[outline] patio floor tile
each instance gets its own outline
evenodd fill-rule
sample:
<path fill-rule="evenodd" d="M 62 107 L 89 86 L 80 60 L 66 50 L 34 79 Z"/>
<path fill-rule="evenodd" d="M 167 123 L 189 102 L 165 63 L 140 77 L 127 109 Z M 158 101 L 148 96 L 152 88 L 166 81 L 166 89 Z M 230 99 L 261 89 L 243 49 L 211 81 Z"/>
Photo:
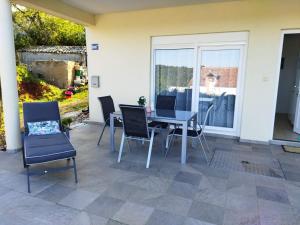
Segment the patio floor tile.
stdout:
<path fill-rule="evenodd" d="M 155 210 L 150 217 L 146 225 L 182 225 L 184 222 L 184 217 L 173 214 L 159 210 Z"/>
<path fill-rule="evenodd" d="M 100 196 L 93 202 L 88 206 L 87 206 L 85 210 L 90 213 L 93 214 L 107 218 L 112 218 L 115 214 L 121 207 L 125 202 L 122 200 L 110 197 L 104 196 Z"/>
<path fill-rule="evenodd" d="M 216 225 L 211 223 L 210 223 L 197 220 L 193 218 L 187 218 L 184 224 L 185 225 Z"/>
<path fill-rule="evenodd" d="M 298 225 L 300 221 L 296 218 L 293 210 L 289 205 L 275 202 L 273 201 L 263 200 L 259 199 L 258 203 L 259 207 L 259 210 L 261 225 Z"/>
<path fill-rule="evenodd" d="M 135 225 L 144 225 L 147 221 L 150 216 L 154 210 L 154 209 L 149 207 L 138 204 L 127 202 L 126 202 L 116 213 L 113 218 L 115 220 L 126 224 Z"/>
<path fill-rule="evenodd" d="M 214 205 L 207 203 L 200 202 L 198 201 L 194 201 L 191 207 L 188 215 L 193 218 L 210 223 L 218 225 L 222 225 L 223 224 L 224 214 L 224 209 L 225 208 Z"/>
<path fill-rule="evenodd" d="M 155 207 L 161 210 L 179 215 L 186 216 L 192 204 L 192 200 L 184 198 L 178 196 L 170 195 L 165 195 L 160 198 L 159 198 L 157 207 Z"/>
<path fill-rule="evenodd" d="M 106 225 L 108 221 L 108 219 L 98 216 L 94 215 L 90 215 L 86 212 L 82 211 L 75 217 L 73 219 L 70 224 L 71 225 Z"/>
<path fill-rule="evenodd" d="M 190 198 L 193 199 L 198 191 L 198 188 L 196 186 L 186 183 L 174 181 L 170 186 L 168 190 L 167 189 L 167 193 L 179 196 L 186 198 Z"/>
<path fill-rule="evenodd" d="M 243 212 L 241 213 L 240 211 L 232 210 L 227 210 L 226 208 L 225 212 L 223 225 L 260 225 L 260 218 L 258 212 L 254 212 L 250 210 L 251 211 Z"/>
<path fill-rule="evenodd" d="M 220 191 L 216 189 L 212 188 L 207 188 L 199 191 L 196 196 L 195 199 L 199 201 L 208 203 L 213 204 L 218 206 L 223 207 L 225 206 L 226 198 L 226 192 L 224 191 Z"/>
<path fill-rule="evenodd" d="M 96 199 L 99 195 L 100 194 L 90 192 L 83 190 L 76 190 L 72 192 L 60 201 L 59 200 L 59 204 L 60 204 L 74 208 L 80 210 L 84 209 L 87 206 Z"/>
<path fill-rule="evenodd" d="M 290 204 L 288 197 L 288 196 L 285 190 L 281 189 L 276 189 L 268 187 L 258 186 L 256 187 L 257 193 L 258 198 L 266 200 L 268 200 L 282 203 L 289 204 Z"/>
<path fill-rule="evenodd" d="M 174 180 L 177 181 L 181 182 L 186 183 L 197 186 L 200 184 L 201 178 L 202 176 L 198 174 L 188 172 L 184 172 L 180 171 L 175 177 Z"/>
<path fill-rule="evenodd" d="M 54 185 L 49 187 L 43 191 L 36 195 L 36 197 L 41 198 L 45 200 L 51 201 L 54 202 L 58 202 L 65 197 L 71 193 L 74 189 L 75 188 L 73 188 L 58 184 L 56 184 Z"/>

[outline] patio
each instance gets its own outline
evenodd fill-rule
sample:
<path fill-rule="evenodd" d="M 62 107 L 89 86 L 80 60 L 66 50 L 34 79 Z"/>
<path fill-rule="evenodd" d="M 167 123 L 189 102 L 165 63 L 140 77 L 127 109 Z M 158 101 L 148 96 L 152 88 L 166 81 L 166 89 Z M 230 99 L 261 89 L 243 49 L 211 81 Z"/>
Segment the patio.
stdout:
<path fill-rule="evenodd" d="M 116 162 L 117 152 L 111 154 L 109 146 L 109 132 L 105 132 L 100 147 L 96 145 L 100 126 L 90 124 L 73 129 L 71 133 L 71 140 L 77 150 L 79 184 L 74 184 L 74 176 L 71 170 L 65 172 L 32 178 L 32 194 L 27 194 L 25 171 L 22 166 L 21 153 L 13 154 L 1 152 L 0 159 L 0 224 L 10 225 L 23 224 L 42 225 L 46 224 L 111 225 L 141 225 L 146 224 L 175 225 L 179 224 L 190 225 L 237 225 L 253 224 L 267 225 L 298 225 L 300 218 L 300 175 L 299 170 L 300 166 L 300 155 L 284 153 L 280 146 L 271 146 L 239 143 L 235 140 L 209 137 L 210 146 L 220 155 L 213 159 L 210 168 L 206 165 L 200 151 L 189 146 L 187 165 L 180 165 L 180 139 L 175 143 L 174 147 L 166 159 L 160 150 L 160 141 L 155 142 L 151 164 L 149 169 L 145 169 L 146 149 L 137 143 L 131 143 L 131 153 L 127 148 L 120 165 Z M 245 167 L 239 167 L 235 161 L 239 159 L 248 160 Z M 116 148 L 120 142 L 120 131 L 116 132 Z M 227 163 L 222 164 L 218 163 L 219 156 Z M 243 169 L 250 172 L 239 172 Z"/>

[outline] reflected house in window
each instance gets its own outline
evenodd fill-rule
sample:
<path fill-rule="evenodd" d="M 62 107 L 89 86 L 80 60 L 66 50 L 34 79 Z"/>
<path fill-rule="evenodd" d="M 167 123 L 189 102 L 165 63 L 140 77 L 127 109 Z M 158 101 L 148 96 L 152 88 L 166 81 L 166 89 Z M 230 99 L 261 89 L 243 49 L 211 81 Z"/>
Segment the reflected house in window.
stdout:
<path fill-rule="evenodd" d="M 235 102 L 237 86 L 238 71 L 238 67 L 201 67 L 200 90 L 200 96 L 213 96 L 215 104 L 219 105 L 213 113 L 213 114 L 209 120 L 209 125 L 212 126 L 225 127 L 229 128 L 233 127 L 234 115 Z M 206 102 L 199 102 L 199 111 L 201 111 L 203 116 L 205 111 L 208 106 Z M 223 93 L 227 93 L 223 96 L 222 95 Z"/>
<path fill-rule="evenodd" d="M 238 74 L 238 68 L 236 67 L 223 67 L 219 68 L 215 67 L 203 67 L 201 68 L 200 89 L 200 93 L 208 95 L 212 95 L 219 96 L 224 92 L 226 92 L 228 96 L 229 95 L 236 95 L 236 91 Z"/>

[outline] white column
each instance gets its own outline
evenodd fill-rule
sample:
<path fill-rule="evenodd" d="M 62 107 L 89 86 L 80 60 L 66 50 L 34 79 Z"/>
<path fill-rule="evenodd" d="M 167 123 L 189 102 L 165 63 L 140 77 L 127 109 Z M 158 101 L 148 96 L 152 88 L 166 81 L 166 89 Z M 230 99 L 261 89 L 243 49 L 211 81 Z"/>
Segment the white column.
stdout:
<path fill-rule="evenodd" d="M 0 0 L 0 73 L 2 94 L 2 98 L 4 114 L 4 119 L 6 138 L 7 151 L 19 150 L 22 146 L 21 142 L 20 129 L 19 115 L 18 100 L 18 96 L 16 74 L 16 65 L 15 54 L 14 39 L 12 18 L 11 5 L 9 0 Z"/>

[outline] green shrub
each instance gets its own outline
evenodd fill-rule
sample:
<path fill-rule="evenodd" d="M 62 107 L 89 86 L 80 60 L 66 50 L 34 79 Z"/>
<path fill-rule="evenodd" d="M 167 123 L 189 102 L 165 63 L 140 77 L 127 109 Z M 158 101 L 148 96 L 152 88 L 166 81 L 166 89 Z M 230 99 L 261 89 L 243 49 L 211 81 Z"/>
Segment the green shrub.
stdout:
<path fill-rule="evenodd" d="M 20 66 L 17 66 L 17 77 L 18 87 L 19 97 L 21 102 L 40 101 L 53 101 L 62 99 L 63 95 L 62 95 L 64 91 L 55 86 L 51 85 L 47 83 L 43 80 L 38 78 L 28 71 L 26 66 L 22 65 L 18 65 Z"/>

